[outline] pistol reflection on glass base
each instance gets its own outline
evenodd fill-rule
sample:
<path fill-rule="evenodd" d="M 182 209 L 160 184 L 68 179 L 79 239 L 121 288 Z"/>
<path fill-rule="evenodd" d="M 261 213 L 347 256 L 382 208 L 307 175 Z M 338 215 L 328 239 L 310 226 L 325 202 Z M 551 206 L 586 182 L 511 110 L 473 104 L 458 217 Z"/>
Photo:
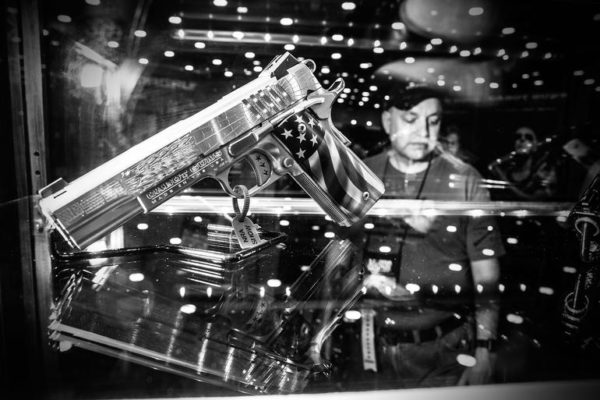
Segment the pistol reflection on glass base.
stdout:
<path fill-rule="evenodd" d="M 312 377 L 329 370 L 330 364 L 321 354 L 321 347 L 346 311 L 355 304 L 362 293 L 362 266 L 353 261 L 354 247 L 348 240 L 334 240 L 328 244 L 306 270 L 280 295 L 258 278 L 257 271 L 271 263 L 277 247 L 271 246 L 239 261 L 224 263 L 199 252 L 192 257 L 188 254 L 132 254 L 110 257 L 104 254 L 102 263 L 91 263 L 90 258 L 79 257 L 77 261 L 69 260 L 59 267 L 63 276 L 68 276 L 50 323 L 51 338 L 58 343 L 70 343 L 79 347 L 245 393 L 290 393 L 302 391 Z"/>

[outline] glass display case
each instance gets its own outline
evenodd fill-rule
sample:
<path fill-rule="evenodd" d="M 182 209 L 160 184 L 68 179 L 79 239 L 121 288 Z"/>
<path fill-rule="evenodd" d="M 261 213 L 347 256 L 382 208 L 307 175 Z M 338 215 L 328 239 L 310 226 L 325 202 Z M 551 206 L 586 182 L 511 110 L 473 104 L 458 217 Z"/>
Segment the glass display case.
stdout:
<path fill-rule="evenodd" d="M 50 2 L 6 0 L 2 10 L 2 107 L 6 128 L 2 157 L 2 269 L 0 273 L 0 393 L 46 398 L 133 398 L 216 397 L 271 394 L 311 396 L 520 397 L 571 395 L 592 398 L 600 383 L 598 234 L 600 219 L 600 165 L 598 49 L 592 43 L 600 28 L 600 6 L 593 2 L 528 0 L 517 4 L 489 0 L 283 1 L 139 1 L 77 0 Z M 429 112 L 423 126 L 428 134 L 399 145 L 401 124 L 418 125 L 421 112 Z"/>

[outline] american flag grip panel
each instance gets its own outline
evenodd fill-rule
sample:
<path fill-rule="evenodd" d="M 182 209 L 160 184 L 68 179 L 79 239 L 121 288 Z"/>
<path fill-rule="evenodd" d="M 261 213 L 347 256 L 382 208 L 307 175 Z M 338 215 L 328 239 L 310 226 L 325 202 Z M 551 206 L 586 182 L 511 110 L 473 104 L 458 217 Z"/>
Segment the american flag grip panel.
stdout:
<path fill-rule="evenodd" d="M 330 119 L 319 119 L 312 110 L 307 109 L 289 117 L 276 127 L 274 131 L 276 139 L 281 143 L 307 176 L 296 180 L 317 202 L 331 202 L 330 207 L 337 207 L 343 214 L 339 219 L 335 218 L 335 212 L 328 212 L 339 224 L 347 226 L 361 219 L 384 192 L 383 184 L 363 162 L 334 135 Z M 304 186 L 308 178 L 319 190 L 320 194 L 312 193 L 310 188 Z M 324 204 L 319 204 L 327 210 Z"/>

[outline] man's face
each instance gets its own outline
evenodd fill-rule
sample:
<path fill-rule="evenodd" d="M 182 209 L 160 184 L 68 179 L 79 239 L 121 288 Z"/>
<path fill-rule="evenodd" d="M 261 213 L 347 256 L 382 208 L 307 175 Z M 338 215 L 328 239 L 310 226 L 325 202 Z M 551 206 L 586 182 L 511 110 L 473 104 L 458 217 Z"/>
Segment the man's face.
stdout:
<path fill-rule="evenodd" d="M 400 155 L 412 161 L 418 161 L 423 159 L 434 150 L 440 130 L 442 106 L 440 101 L 435 98 L 430 98 L 422 101 L 408 110 L 401 110 L 395 107 L 383 112 L 382 117 L 382 124 L 384 129 L 390 138 L 393 149 Z"/>
<path fill-rule="evenodd" d="M 526 154 L 533 152 L 537 149 L 537 139 L 535 133 L 530 128 L 522 127 L 517 129 L 515 133 L 515 144 L 514 142 L 515 151 L 519 153 Z"/>
<path fill-rule="evenodd" d="M 457 154 L 460 148 L 460 140 L 459 136 L 455 133 L 451 133 L 447 135 L 446 140 L 446 149 L 450 154 L 455 155 Z"/>

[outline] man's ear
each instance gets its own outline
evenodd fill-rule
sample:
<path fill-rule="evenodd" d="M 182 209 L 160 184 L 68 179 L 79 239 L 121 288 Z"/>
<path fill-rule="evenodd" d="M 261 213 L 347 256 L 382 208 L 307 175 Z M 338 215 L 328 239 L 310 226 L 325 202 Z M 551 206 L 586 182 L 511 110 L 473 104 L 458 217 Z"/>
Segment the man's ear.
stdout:
<path fill-rule="evenodd" d="M 382 112 L 381 117 L 382 126 L 385 132 L 389 135 L 390 135 L 391 125 L 391 118 L 392 118 L 390 110 L 386 110 Z"/>

